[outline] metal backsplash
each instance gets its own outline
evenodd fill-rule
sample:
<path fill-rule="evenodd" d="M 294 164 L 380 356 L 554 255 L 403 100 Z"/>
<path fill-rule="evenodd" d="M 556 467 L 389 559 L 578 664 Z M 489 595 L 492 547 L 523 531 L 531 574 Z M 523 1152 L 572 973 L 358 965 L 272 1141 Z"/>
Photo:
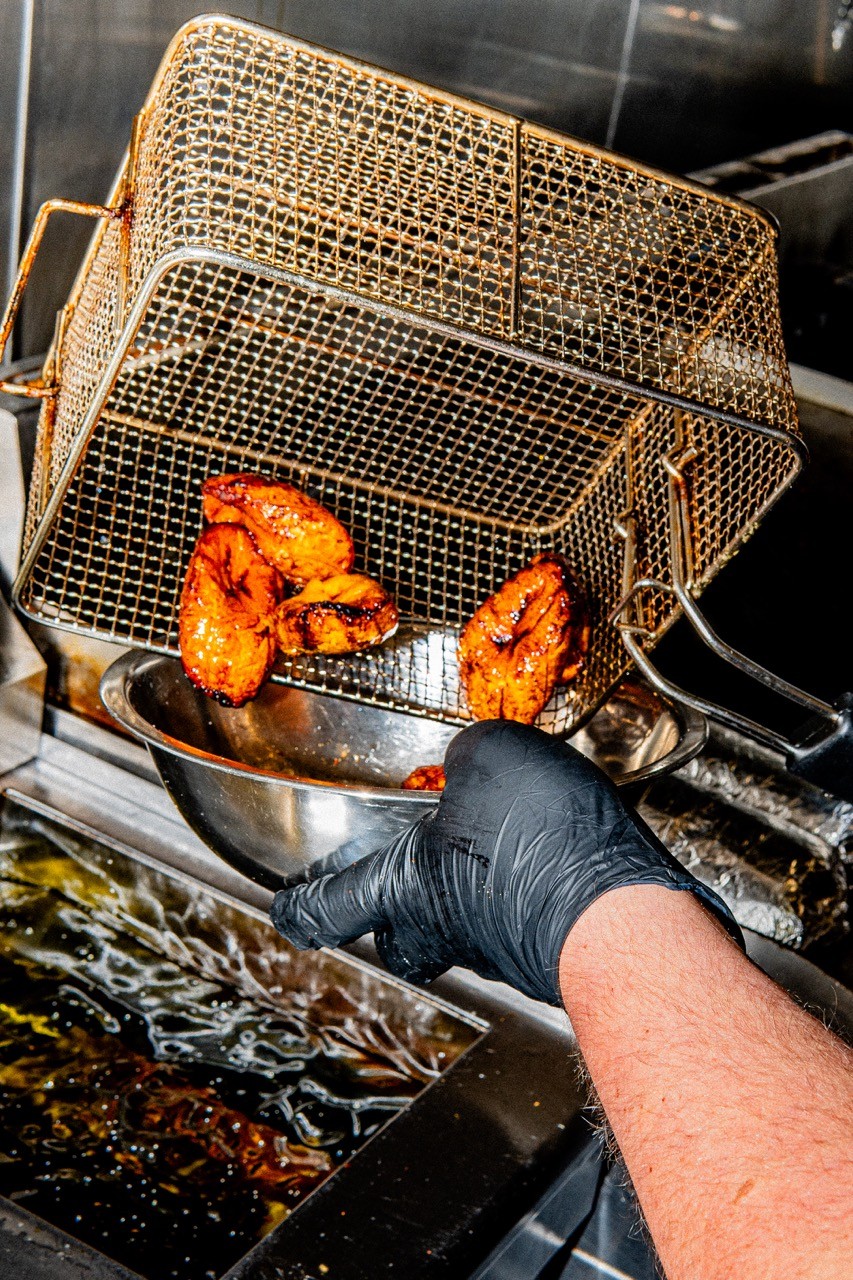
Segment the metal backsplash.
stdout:
<path fill-rule="evenodd" d="M 657 0 L 348 0 L 77 0 L 2 0 L 0 7 L 0 278 L 6 291 L 15 227 L 15 181 L 24 194 L 20 218 L 25 235 L 42 200 L 55 195 L 98 202 L 104 198 L 129 136 L 130 126 L 169 38 L 188 17 L 217 8 L 328 46 L 677 171 L 695 169 L 830 127 L 850 127 L 853 92 L 853 4 L 846 0 L 703 0 L 691 6 Z M 45 265 L 20 327 L 18 355 L 42 352 L 50 339 L 55 310 L 64 301 L 90 229 L 68 219 L 45 249 Z M 28 109 L 26 153 L 16 167 L 14 143 L 21 98 Z M 23 66 L 21 30 L 32 22 L 32 59 Z"/>
<path fill-rule="evenodd" d="M 24 0 L 5 0 L 0 16 L 0 288 L 5 296 L 9 292 L 20 240 L 20 222 L 23 200 L 23 131 L 25 124 L 20 112 L 26 100 L 28 52 L 22 45 L 22 37 L 26 30 Z"/>

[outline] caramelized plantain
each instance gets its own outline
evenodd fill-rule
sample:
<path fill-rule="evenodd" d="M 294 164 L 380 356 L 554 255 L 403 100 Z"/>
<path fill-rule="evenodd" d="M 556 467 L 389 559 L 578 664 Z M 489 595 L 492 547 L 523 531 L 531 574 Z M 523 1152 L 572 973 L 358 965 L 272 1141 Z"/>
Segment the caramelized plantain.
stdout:
<path fill-rule="evenodd" d="M 440 791 L 444 789 L 446 781 L 443 765 L 428 765 L 418 767 L 410 773 L 401 785 L 402 789 L 428 791 Z"/>
<path fill-rule="evenodd" d="M 282 653 L 319 652 L 333 654 L 349 653 L 377 645 L 396 632 L 399 617 L 395 602 L 380 584 L 365 575 L 346 573 L 308 583 L 302 591 L 284 602 L 276 613 L 275 626 L 278 643 Z"/>
<path fill-rule="evenodd" d="M 507 719 L 531 724 L 549 701 L 557 685 L 575 677 L 581 668 L 590 638 L 585 598 L 566 561 L 556 554 L 539 555 L 483 603 L 463 629 L 459 644 L 459 672 L 470 710 L 476 719 Z"/>
<path fill-rule="evenodd" d="M 250 473 L 209 477 L 203 485 L 203 515 L 209 523 L 232 523 L 244 526 L 253 536 L 263 557 L 278 569 L 289 582 L 301 586 L 313 579 L 322 579 L 350 571 L 354 562 L 354 546 L 348 531 L 324 506 L 294 486 L 281 482 L 274 482 Z"/>
<path fill-rule="evenodd" d="M 186 576 L 180 603 L 180 646 L 182 665 L 191 682 L 225 706 L 239 706 L 255 696 L 271 670 L 277 652 L 272 618 L 286 591 L 280 573 L 261 556 L 249 531 L 234 524 L 213 524 L 199 536 Z"/>

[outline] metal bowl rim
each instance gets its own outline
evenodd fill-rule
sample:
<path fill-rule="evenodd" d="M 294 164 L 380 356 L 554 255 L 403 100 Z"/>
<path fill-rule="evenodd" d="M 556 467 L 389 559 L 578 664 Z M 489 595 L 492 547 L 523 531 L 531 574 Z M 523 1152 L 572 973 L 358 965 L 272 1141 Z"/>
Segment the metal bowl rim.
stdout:
<path fill-rule="evenodd" d="M 124 728 L 156 750 L 161 750 L 177 757 L 198 762 L 217 771 L 237 776 L 250 776 L 304 790 L 343 791 L 355 797 L 390 800 L 417 807 L 434 806 L 440 797 L 440 792 L 408 791 L 401 788 L 372 786 L 295 777 L 222 757 L 192 746 L 157 729 L 131 706 L 126 684 L 146 665 L 164 662 L 175 663 L 178 659 L 146 650 L 131 650 L 114 661 L 100 680 L 100 697 L 109 714 Z M 708 738 L 708 723 L 705 716 L 693 708 L 672 702 L 653 691 L 662 704 L 677 720 L 682 735 L 675 748 L 659 759 L 627 773 L 616 781 L 619 787 L 635 785 L 684 765 L 700 752 Z M 318 697 L 324 696 L 309 690 L 302 690 Z"/>
<path fill-rule="evenodd" d="M 650 686 L 642 685 L 658 698 L 662 706 L 667 709 L 676 721 L 681 732 L 681 737 L 674 748 L 658 759 L 629 772 L 614 781 L 618 787 L 633 786 L 667 774 L 687 764 L 699 754 L 707 742 L 709 734 L 709 722 L 704 714 L 685 704 L 675 703 Z M 586 720 L 577 727 L 577 732 L 590 722 Z M 571 735 L 566 740 L 571 743 Z"/>
<path fill-rule="evenodd" d="M 309 791 L 343 790 L 356 797 L 392 799 L 417 806 L 436 805 L 440 792 L 407 791 L 401 788 L 370 786 L 295 777 L 275 771 L 228 759 L 192 746 L 159 730 L 135 710 L 127 696 L 127 682 L 149 663 L 174 662 L 178 659 L 143 650 L 132 650 L 116 660 L 101 677 L 100 697 L 107 710 L 120 725 L 155 749 L 164 751 L 179 758 L 195 761 L 217 771 L 236 776 L 249 776 Z"/>

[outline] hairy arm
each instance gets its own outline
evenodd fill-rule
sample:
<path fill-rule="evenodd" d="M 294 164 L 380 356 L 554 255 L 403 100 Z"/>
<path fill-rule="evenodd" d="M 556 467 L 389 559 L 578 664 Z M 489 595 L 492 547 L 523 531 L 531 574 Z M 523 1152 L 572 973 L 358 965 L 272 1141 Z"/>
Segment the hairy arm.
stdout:
<path fill-rule="evenodd" d="M 770 1280 L 846 1280 L 853 1266 L 853 1053 L 750 963 L 693 895 L 649 885 L 615 889 L 594 901 L 571 930 L 561 952 L 560 979 L 564 1001 L 588 1069 L 624 1159 L 669 1280 Z"/>
<path fill-rule="evenodd" d="M 384 963 L 401 978 L 424 982 L 458 963 L 552 1004 L 566 1004 L 592 1077 L 628 1167 L 670 1280 L 844 1280 L 853 1273 L 853 1055 L 749 962 L 728 935 L 740 936 L 728 908 L 680 865 L 622 800 L 611 782 L 571 747 L 535 729 L 505 721 L 475 723 L 453 739 L 444 758 L 447 784 L 436 810 L 380 851 L 338 873 L 278 893 L 272 915 L 279 930 L 300 948 L 335 945 L 371 930 Z"/>

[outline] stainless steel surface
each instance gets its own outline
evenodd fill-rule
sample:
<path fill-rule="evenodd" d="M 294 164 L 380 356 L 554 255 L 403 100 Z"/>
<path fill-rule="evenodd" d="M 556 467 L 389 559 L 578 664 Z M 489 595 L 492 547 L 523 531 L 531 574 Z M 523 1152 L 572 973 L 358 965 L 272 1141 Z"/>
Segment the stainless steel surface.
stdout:
<path fill-rule="evenodd" d="M 232 15 L 264 23 L 292 34 L 595 141 L 604 143 L 626 28 L 627 6 L 620 0 L 502 0 L 486 7 L 481 0 L 362 0 L 356 5 L 318 0 L 231 0 L 223 7 Z M 164 48 L 181 22 L 217 7 L 199 0 L 121 0 L 35 0 L 37 57 L 33 69 L 30 140 L 27 161 L 28 206 L 24 225 L 29 227 L 42 200 L 59 191 L 81 199 L 102 201 L 122 156 L 134 112 L 138 111 Z M 70 222 L 46 247 L 47 267 L 26 307 L 21 338 L 22 351 L 42 352 L 51 338 L 54 316 L 66 297 L 86 242 L 86 229 Z"/>
<path fill-rule="evenodd" d="M 73 710 L 93 719 L 105 719 L 105 714 L 98 693 L 100 679 L 107 667 L 123 652 L 122 648 L 105 642 L 31 624 L 26 631 L 47 666 L 46 695 L 53 704 Z M 21 452 L 21 434 L 15 417 L 0 408 L 0 592 L 9 595 L 18 568 L 24 516 L 25 498 Z"/>
<path fill-rule="evenodd" d="M 412 1113 L 419 1123 L 402 1137 L 412 1180 L 400 1186 L 385 1159 L 362 1174 L 357 1156 L 347 1177 L 369 1182 L 369 1196 L 361 1202 L 354 1230 L 340 1228 L 354 1217 L 353 1201 L 343 1195 L 319 1222 L 320 1197 L 296 1244 L 283 1236 L 279 1267 L 293 1269 L 293 1257 L 310 1259 L 312 1244 L 306 1233 L 341 1241 L 358 1265 L 365 1262 L 364 1240 L 374 1247 L 392 1238 L 420 1233 L 421 1176 L 434 1179 L 445 1202 L 464 1197 L 464 1190 L 453 1185 L 454 1165 L 463 1165 L 470 1184 L 480 1180 L 471 1173 L 474 1143 L 488 1142 L 493 1162 L 496 1140 L 517 1155 L 542 1108 L 565 1093 L 565 1063 L 572 1046 L 564 1015 L 534 1004 L 502 987 L 459 974 L 440 980 L 432 990 L 441 1003 L 448 1003 L 495 1027 L 515 1023 L 521 1033 L 502 1059 L 490 1030 L 483 1039 L 484 1054 L 454 1066 L 446 1075 L 450 1081 L 468 1061 L 466 1084 L 451 1094 L 433 1095 L 435 1107 L 428 1115 Z M 139 862 L 145 879 L 176 867 L 176 887 L 204 903 L 200 885 L 213 885 L 202 937 L 190 940 L 192 949 L 204 956 L 207 933 L 221 933 L 216 915 L 221 905 L 229 919 L 247 898 L 256 905 L 245 914 L 257 923 L 261 939 L 270 894 L 238 876 L 198 841 L 170 808 L 162 788 L 143 781 L 59 741 L 48 739 L 41 757 L 0 782 L 74 817 L 109 841 L 132 846 L 139 840 L 149 852 Z M 482 1274 L 497 1277 L 525 1275 L 524 1258 L 544 1261 L 558 1248 L 588 1207 L 589 1196 L 579 1202 L 573 1182 L 560 1186 L 561 1169 L 550 1164 L 537 1211 L 527 1212 L 532 1200 L 515 1185 L 503 1215 L 502 1230 L 512 1229 L 509 1239 L 496 1246 Z M 7 1263 L 10 1275 L 25 1275 L 32 1259 L 38 1258 L 40 1280 L 58 1280 L 62 1277 L 130 1277 L 26 1213 L 23 1207 L 0 1204 L 0 1269 Z M 853 1003 L 850 993 L 785 948 L 749 933 L 746 946 L 757 963 L 841 1031 L 853 1029 Z M 493 1067 L 539 1072 L 543 1056 L 554 1061 L 552 1089 L 530 1094 L 523 1079 L 512 1080 L 519 1097 L 501 1092 Z M 240 1273 L 243 1280 L 277 1275 L 273 1259 L 258 1259 L 256 1272 L 249 1265 Z M 451 1141 L 470 1115 L 472 1129 L 465 1129 L 465 1157 L 458 1161 Z M 563 1116 L 550 1116 L 552 1131 L 571 1121 L 572 1099 Z M 375 1254 L 359 1275 L 385 1273 Z M 223 963 L 232 973 L 241 971 L 239 955 L 228 954 Z M 403 1211 L 390 1230 L 392 1207 L 389 1190 Z M 354 1280 L 358 1273 L 344 1262 L 335 1274 Z M 322 1273 L 307 1266 L 292 1273 L 295 1280 Z M 430 1266 L 430 1275 L 445 1276 L 443 1257 Z M 539 1039 L 538 1026 L 553 1028 L 551 1041 Z M 411 1261 L 399 1274 L 418 1276 L 417 1265 Z M 471 1264 L 451 1272 L 456 1277 L 477 1271 Z M 107 745 L 111 736 L 96 727 L 92 732 Z M 383 1187 L 382 1203 L 376 1202 L 376 1185 Z M 519 1126 L 517 1132 L 510 1114 L 514 1105 Z M 438 1236 L 433 1218 L 431 1248 Z M 449 1128 L 450 1106 L 458 1114 Z M 419 1160 L 412 1165 L 411 1150 L 418 1150 Z M 551 1019 L 546 1025 L 537 1020 L 542 1013 Z M 295 1215 L 287 1232 L 299 1226 Z M 122 751 L 143 751 L 128 744 Z M 535 1157 L 548 1160 L 544 1148 Z"/>
<path fill-rule="evenodd" d="M 523 1001 L 505 1000 L 494 983 L 467 988 L 464 978 L 440 980 L 428 993 L 417 991 L 354 957 L 333 953 L 299 955 L 276 937 L 264 915 L 115 840 L 109 786 L 86 823 L 70 823 L 70 845 L 77 835 L 100 842 L 85 857 L 99 884 L 98 912 L 132 927 L 134 935 L 188 972 L 236 988 L 235 1010 L 246 996 L 274 1016 L 291 995 L 330 1046 L 341 1036 L 343 1053 L 365 1033 L 369 1046 L 391 1061 L 418 1062 L 420 1038 L 457 1024 L 470 1042 L 460 1056 L 439 1044 L 428 1086 L 328 1180 L 319 1196 L 309 1197 L 238 1266 L 243 1280 L 290 1271 L 299 1280 L 329 1271 L 345 1280 L 375 1272 L 417 1276 L 426 1251 L 432 1251 L 430 1275 L 465 1276 L 588 1141 L 580 1115 L 583 1098 L 565 1079 L 565 1058 L 574 1043 L 565 1020 L 526 1019 Z M 72 1268 L 81 1275 L 127 1275 L 60 1233 L 54 1233 L 38 1276 L 53 1276 Z M 20 1274 L 28 1274 L 33 1234 L 43 1250 L 47 1232 L 25 1214 L 18 1223 Z M 26 767 L 0 785 L 10 801 L 32 789 L 33 767 Z M 44 811 L 65 827 L 63 791 L 75 791 L 73 771 L 63 782 L 54 768 L 53 796 L 60 801 L 59 813 Z M 6 1258 L 12 1206 L 0 1204 L 0 1258 Z M 505 1206 L 499 1216 L 482 1211 L 498 1202 Z M 382 1212 L 377 1213 L 377 1186 L 382 1185 Z M 405 1217 L 406 1231 L 387 1230 Z M 452 1160 L 455 1149 L 465 1152 L 461 1161 Z M 252 1052 L 241 1040 L 238 1055 Z"/>
<path fill-rule="evenodd" d="M 779 256 L 782 326 L 790 359 L 841 379 L 851 379 L 850 336 L 853 331 L 853 134 L 835 129 L 692 175 L 714 189 L 733 191 L 770 211 L 777 219 L 780 227 Z"/>
<path fill-rule="evenodd" d="M 614 148 L 623 100 L 629 78 L 632 52 L 640 9 L 640 0 L 628 0 L 625 26 L 618 68 L 610 110 L 604 144 L 608 148 Z"/>
<path fill-rule="evenodd" d="M 144 777 L 144 764 L 151 761 L 145 748 L 128 740 L 121 740 L 98 725 L 86 725 L 83 739 L 69 726 L 70 741 L 44 733 L 38 756 L 0 778 L 0 787 L 13 788 L 29 798 L 63 814 L 74 824 L 96 827 L 108 840 L 135 849 L 142 858 L 149 858 L 237 900 L 266 917 L 272 895 L 218 858 L 191 830 L 175 808 L 157 777 Z M 128 769 L 128 756 L 135 752 L 142 767 Z"/>
<path fill-rule="evenodd" d="M 779 255 L 783 268 L 787 256 L 809 260 L 815 263 L 833 262 L 853 264 L 853 134 L 836 129 L 725 164 L 696 172 L 691 176 L 713 188 L 731 191 L 762 206 L 775 215 L 780 223 Z"/>
<path fill-rule="evenodd" d="M 22 64 L 22 35 L 25 25 L 25 14 L 32 0 L 4 0 L 0 17 L 0 281 L 4 295 L 8 293 L 17 263 L 20 239 L 19 223 L 20 209 L 19 193 L 23 175 L 24 154 L 20 142 L 20 114 L 22 85 L 26 78 L 26 69 Z"/>
<path fill-rule="evenodd" d="M 633 787 L 681 767 L 701 751 L 707 736 L 707 724 L 704 718 L 691 709 L 662 700 L 648 686 L 630 677 L 622 683 L 589 721 L 569 738 L 573 745 L 601 768 L 620 786 Z"/>
<path fill-rule="evenodd" d="M 20 29 L 16 83 L 14 146 L 12 157 L 7 275 L 11 284 L 22 236 L 25 200 L 26 149 L 29 119 L 30 87 L 35 0 L 18 0 L 18 18 Z"/>
<path fill-rule="evenodd" d="M 18 569 L 25 508 L 25 494 L 21 463 L 17 422 L 13 415 L 0 408 L 0 594 L 6 594 L 7 598 Z"/>
<path fill-rule="evenodd" d="M 224 709 L 191 686 L 176 660 L 136 651 L 119 659 L 103 678 L 102 697 L 108 712 L 124 727 L 148 744 L 166 787 L 193 829 L 230 863 L 270 885 L 350 862 L 381 846 L 436 805 L 437 794 L 400 791 L 400 782 L 418 765 L 440 762 L 455 729 L 432 721 L 269 684 L 254 701 L 239 709 Z M 641 687 L 628 685 L 613 696 L 572 741 L 622 784 L 636 783 L 678 766 L 702 748 L 704 721 L 672 711 Z"/>
<path fill-rule="evenodd" d="M 591 1206 L 596 1202 L 601 1180 L 601 1151 L 597 1141 L 592 1141 L 586 1154 L 572 1165 L 563 1177 L 558 1178 L 535 1207 L 508 1234 L 498 1247 L 469 1280 L 533 1280 L 550 1272 L 556 1277 L 562 1275 L 563 1267 L 556 1273 L 549 1265 L 559 1251 L 564 1250 L 568 1239 L 576 1231 L 578 1199 L 581 1195 Z M 620 1271 L 614 1276 L 613 1269 L 601 1267 L 601 1275 L 616 1280 L 634 1280 Z"/>
<path fill-rule="evenodd" d="M 48 755 L 17 773 L 14 785 L 20 790 L 39 791 L 63 809 L 69 802 L 81 814 L 86 806 L 90 825 L 98 812 L 108 828 L 112 825 L 115 810 L 125 805 L 129 816 L 135 800 L 137 806 L 135 820 L 139 834 L 150 842 L 156 837 L 161 843 L 161 853 L 179 866 L 183 857 L 193 882 L 196 902 L 204 901 L 198 890 L 198 881 L 186 850 L 194 839 L 180 821 L 169 817 L 163 790 L 123 778 L 121 772 L 57 743 L 49 743 Z M 581 1213 L 577 1189 L 571 1180 L 562 1186 L 559 1174 L 534 1211 L 525 1214 L 520 1206 L 505 1215 L 506 1228 L 521 1218 L 507 1240 L 498 1245 L 480 1274 L 501 1279 L 532 1274 L 532 1264 L 525 1269 L 525 1261 L 544 1263 L 560 1246 Z M 67 1275 L 116 1278 L 117 1271 L 90 1255 L 86 1267 L 79 1260 L 82 1249 L 76 1242 L 46 1227 L 17 1206 L 0 1205 L 0 1269 L 8 1257 L 9 1274 L 23 1274 L 31 1240 L 37 1243 L 43 1263 L 40 1280 Z M 746 935 L 749 954 L 818 1015 L 825 1017 L 842 1032 L 853 1027 L 851 994 L 793 953 L 753 934 Z M 476 1006 L 475 987 L 456 986 L 451 995 L 442 982 L 441 998 L 495 1022 L 508 1016 L 524 1016 L 522 1008 L 513 1011 L 511 1003 L 493 1015 Z M 447 1146 L 447 1121 L 433 1116 L 445 1145 L 438 1182 L 444 1190 L 456 1156 Z M 468 1082 L 469 1097 L 480 1105 L 493 1086 L 478 1077 L 483 1064 L 479 1064 Z M 199 869 L 203 864 L 214 879 L 233 873 L 198 844 Z M 142 874 L 147 877 L 166 866 L 151 844 L 152 862 L 142 861 Z M 258 894 L 260 911 L 250 913 L 262 930 L 263 903 L 269 896 L 243 881 L 246 892 Z M 213 904 L 223 903 L 232 919 L 238 893 L 231 892 L 231 902 L 214 893 Z M 561 1073 L 570 1043 L 567 1037 L 555 1051 Z M 366 1223 L 369 1231 L 376 1214 L 375 1202 L 373 1211 L 360 1218 L 358 1236 Z M 205 931 L 212 922 L 214 935 L 220 931 L 215 911 L 206 917 Z M 526 1059 L 533 1040 L 528 1030 L 527 1048 L 516 1046 L 516 1055 Z M 224 962 L 233 971 L 240 969 L 239 958 L 231 955 Z M 187 841 L 183 854 L 173 841 L 182 837 Z M 483 1111 L 476 1117 L 476 1126 L 482 1131 Z M 152 809 L 143 797 L 159 798 Z M 177 876 L 178 887 L 186 884 L 187 876 Z M 346 1247 L 360 1249 L 358 1237 Z M 353 1208 L 340 1203 L 335 1210 L 349 1207 L 348 1219 Z M 275 1274 L 260 1267 L 258 1275 Z M 417 1275 L 417 1270 L 411 1269 L 400 1274 Z M 491 1052 L 485 1061 L 493 1063 L 495 1055 Z M 250 1280 L 251 1271 L 245 1271 L 243 1280 Z M 389 1203 L 383 1198 L 381 1214 Z M 605 1254 L 604 1263 L 616 1261 Z M 100 799 L 92 800 L 100 786 Z M 7 1253 L 9 1242 L 14 1242 L 14 1249 Z M 404 1215 L 408 1222 L 412 1208 Z M 240 883 L 235 875 L 232 884 Z"/>
<path fill-rule="evenodd" d="M 835 134 L 846 143 L 847 153 L 837 160 L 756 190 L 742 193 L 764 207 L 778 218 L 781 227 L 780 258 L 783 270 L 787 260 L 831 264 L 853 268 L 853 134 Z"/>
<path fill-rule="evenodd" d="M 840 128 L 834 128 L 809 136 L 801 136 L 784 144 L 694 172 L 693 176 L 698 180 L 717 189 L 734 191 L 746 198 L 755 198 L 760 191 L 779 190 L 809 183 L 848 165 L 853 148 L 853 134 Z"/>
<path fill-rule="evenodd" d="M 792 381 L 802 414 L 805 408 L 807 421 L 803 424 L 806 433 L 810 434 L 811 423 L 808 419 L 808 408 L 828 410 L 842 416 L 842 422 L 847 421 L 848 431 L 838 431 L 840 445 L 847 443 L 847 437 L 853 429 L 849 424 L 853 423 L 853 382 L 836 377 L 795 363 L 790 366 Z M 811 452 L 813 448 L 811 441 L 807 441 Z"/>
<path fill-rule="evenodd" d="M 24 495 L 16 421 L 11 415 L 0 409 L 0 774 L 36 756 L 39 749 L 44 706 L 46 666 L 38 650 L 8 605 L 5 596 L 17 569 L 24 510 Z"/>
<path fill-rule="evenodd" d="M 853 26 L 848 5 L 825 0 L 797 4 L 786 0 L 735 0 L 703 5 L 671 3 L 667 0 L 640 0 L 638 19 L 614 145 L 630 154 L 643 154 L 680 170 L 695 169 L 834 126 L 849 118 L 853 53 Z"/>
<path fill-rule="evenodd" d="M 41 656 L 9 608 L 0 591 L 0 774 L 34 757 L 39 751 L 43 711 L 46 668 Z"/>

